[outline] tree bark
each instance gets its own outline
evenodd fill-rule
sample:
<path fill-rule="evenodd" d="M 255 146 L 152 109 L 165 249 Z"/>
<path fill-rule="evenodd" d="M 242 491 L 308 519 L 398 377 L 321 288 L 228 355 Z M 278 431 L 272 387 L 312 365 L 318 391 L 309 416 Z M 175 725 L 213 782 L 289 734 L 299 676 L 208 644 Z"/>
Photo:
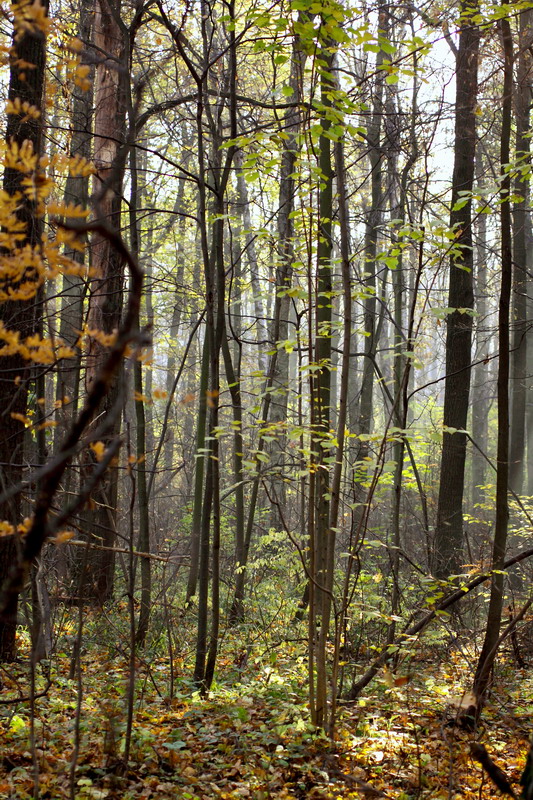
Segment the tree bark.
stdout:
<path fill-rule="evenodd" d="M 466 429 L 469 403 L 471 356 L 473 293 L 473 278 L 471 199 L 468 194 L 473 189 L 476 139 L 477 78 L 480 31 L 478 25 L 470 20 L 477 7 L 477 0 L 462 0 L 458 55 L 456 61 L 456 92 L 454 160 L 450 220 L 450 227 L 456 232 L 450 260 L 448 306 L 452 310 L 447 317 L 446 342 L 446 372 L 444 406 L 444 430 L 433 560 L 433 573 L 440 578 L 446 578 L 460 570 L 463 559 L 463 500 L 467 434 L 459 432 Z"/>
<path fill-rule="evenodd" d="M 478 704 L 478 712 L 482 707 L 490 681 L 491 670 L 496 656 L 503 605 L 504 576 L 503 571 L 507 541 L 509 510 L 508 496 L 509 484 L 509 408 L 510 342 L 509 319 L 513 266 L 512 253 L 510 196 L 511 184 L 509 171 L 512 106 L 513 76 L 513 47 L 511 29 L 508 19 L 500 19 L 499 24 L 503 41 L 504 59 L 504 79 L 502 105 L 502 125 L 500 155 L 501 172 L 500 205 L 501 245 L 501 285 L 498 317 L 499 349 L 497 395 L 498 407 L 497 463 L 496 492 L 496 510 L 492 560 L 492 575 L 490 598 L 484 643 L 478 661 L 474 682 L 474 691 Z"/>
<path fill-rule="evenodd" d="M 484 502 L 485 495 L 481 488 L 485 484 L 486 462 L 483 452 L 486 452 L 488 432 L 488 414 L 490 406 L 490 374 L 485 363 L 477 363 L 473 372 L 472 401 L 472 437 L 479 450 L 475 446 L 472 451 L 472 504 L 474 517 L 480 512 L 477 506 Z M 475 358 L 476 362 L 484 362 L 489 357 L 489 335 L 486 330 L 488 309 L 487 304 L 487 259 L 488 249 L 487 226 L 487 215 L 482 213 L 477 217 L 475 259 L 476 263 L 475 300 L 477 313 L 476 320 L 476 339 Z M 484 164 L 480 147 L 479 146 L 476 158 L 477 192 L 483 192 L 483 168 Z"/>
<path fill-rule="evenodd" d="M 96 66 L 94 163 L 97 171 L 94 183 L 95 211 L 97 218 L 108 222 L 118 232 L 121 226 L 122 185 L 125 165 L 124 139 L 127 102 L 127 88 L 129 55 L 120 19 L 120 0 L 99 0 L 94 19 L 94 47 L 101 59 Z M 91 244 L 92 266 L 95 277 L 92 282 L 89 302 L 88 329 L 110 336 L 118 330 L 122 313 L 124 282 L 124 262 L 109 240 L 96 235 Z M 86 512 L 85 524 L 90 539 L 106 547 L 114 547 L 116 528 L 118 492 L 118 470 L 113 467 L 108 470 L 93 497 L 93 509 Z M 112 550 L 95 550 L 91 551 L 85 590 L 90 599 L 100 603 L 110 599 L 113 593 L 114 571 L 114 555 Z M 113 384 L 104 402 L 104 413 L 109 422 L 104 442 L 106 446 L 115 439 L 120 429 L 119 401 L 122 381 L 118 377 Z M 97 338 L 91 337 L 87 361 L 86 385 L 90 386 L 105 358 L 106 348 Z M 90 474 L 94 466 L 89 463 L 85 465 L 86 474 Z"/>
<path fill-rule="evenodd" d="M 42 105 L 45 76 L 46 44 L 45 33 L 34 23 L 25 19 L 25 6 L 12 7 L 14 15 L 14 36 L 10 67 L 9 100 L 26 102 L 40 112 L 35 116 L 11 113 L 7 117 L 6 139 L 8 147 L 26 148 L 38 157 L 41 153 L 42 141 Z M 23 422 L 11 415 L 26 415 L 29 384 L 33 370 L 20 354 L 3 354 L 0 349 L 0 404 L 3 434 L 0 438 L 0 490 L 4 491 L 20 482 L 23 472 L 23 450 L 25 431 Z M 38 273 L 29 264 L 15 280 L 11 277 L 0 281 L 0 321 L 6 329 L 14 331 L 23 339 L 37 331 L 37 310 L 34 300 L 41 284 Z M 43 219 L 37 208 L 37 203 L 24 188 L 23 180 L 29 176 L 36 187 L 42 177 L 39 164 L 30 172 L 21 164 L 21 169 L 6 166 L 3 178 L 3 189 L 10 196 L 20 193 L 21 198 L 17 206 L 16 217 L 24 226 L 24 238 L 16 242 L 12 253 L 14 260 L 24 247 L 34 248 L 38 254 L 43 230 Z M 8 615 L 0 616 L 0 661 L 12 661 L 16 656 L 16 597 L 15 595 Z M 0 537 L 0 587 L 6 581 L 11 567 L 19 555 L 18 534 Z M 18 492 L 11 499 L 0 504 L 0 521 L 6 521 L 16 529 L 21 522 L 21 496 Z M 10 291 L 16 292 L 21 285 L 28 283 L 29 297 L 22 299 L 7 299 Z M 10 252 L 3 251 L 3 257 L 9 258 Z M 45 2 L 42 6 L 47 14 L 48 6 Z M 30 69 L 25 64 L 33 65 Z"/>
<path fill-rule="evenodd" d="M 527 353 L 529 324 L 527 314 L 527 290 L 529 284 L 526 217 L 531 213 L 528 208 L 530 195 L 528 177 L 524 178 L 519 170 L 514 183 L 514 193 L 523 199 L 514 204 L 512 216 L 513 250 L 513 293 L 512 316 L 511 381 L 511 429 L 510 433 L 509 474 L 510 487 L 516 494 L 521 494 L 524 480 L 525 467 L 527 379 Z M 532 60 L 529 48 L 532 42 L 531 26 L 532 18 L 531 8 L 520 12 L 519 49 L 515 92 L 516 144 L 516 158 L 520 166 L 527 169 L 530 164 L 530 113 L 532 72 Z"/>
<path fill-rule="evenodd" d="M 60 361 L 57 368 L 56 399 L 60 404 L 56 417 L 58 424 L 54 432 L 54 449 L 57 450 L 67 430 L 77 413 L 81 363 L 81 353 L 78 348 L 76 359 L 65 359 Z M 61 340 L 74 350 L 77 346 L 83 325 L 83 301 L 85 294 L 85 281 L 79 276 L 64 275 L 61 296 L 61 312 L 59 333 Z M 91 69 L 91 88 L 85 90 L 77 85 L 74 89 L 71 121 L 70 156 L 91 159 L 93 108 L 93 93 L 92 80 L 95 69 Z M 65 183 L 64 201 L 66 205 L 80 205 L 85 209 L 89 204 L 89 176 L 68 174 Z M 83 42 L 91 41 L 93 14 L 93 3 L 89 0 L 81 0 L 78 37 Z M 83 265 L 89 252 L 70 248 L 65 250 L 65 255 L 79 265 Z"/>

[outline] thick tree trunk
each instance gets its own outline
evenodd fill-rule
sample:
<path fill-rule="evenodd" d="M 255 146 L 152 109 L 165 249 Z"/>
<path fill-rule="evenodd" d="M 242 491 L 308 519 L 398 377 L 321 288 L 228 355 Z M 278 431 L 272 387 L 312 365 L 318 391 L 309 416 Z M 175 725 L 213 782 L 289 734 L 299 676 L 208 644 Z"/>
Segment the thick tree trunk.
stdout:
<path fill-rule="evenodd" d="M 124 144 L 125 118 L 127 102 L 126 85 L 128 74 L 127 66 L 129 57 L 120 23 L 120 0 L 98 0 L 94 22 L 94 36 L 95 50 L 101 58 L 96 69 L 95 104 L 95 133 L 94 162 L 97 170 L 94 186 L 96 216 L 119 231 L 121 224 L 122 184 L 126 154 L 120 149 Z M 124 262 L 108 240 L 97 236 L 92 241 L 92 266 L 94 274 L 89 300 L 88 329 L 113 336 L 121 321 L 124 284 Z M 87 512 L 85 522 L 90 539 L 100 545 L 111 548 L 115 542 L 118 490 L 118 470 L 112 466 L 106 473 L 93 496 L 93 509 Z M 85 583 L 85 592 L 95 602 L 104 602 L 112 596 L 114 576 L 114 553 L 110 550 L 93 550 L 90 555 Z M 104 402 L 104 418 L 108 422 L 103 444 L 110 444 L 120 431 L 120 416 L 119 399 L 121 388 L 119 378 L 114 383 Z M 87 359 L 86 383 L 89 388 L 106 356 L 106 348 L 96 338 L 92 338 Z M 90 473 L 94 465 L 85 464 L 86 473 Z"/>
<path fill-rule="evenodd" d="M 19 483 L 23 472 L 23 447 L 26 429 L 20 419 L 13 418 L 13 414 L 25 416 L 27 408 L 28 383 L 32 375 L 31 367 L 20 354 L 4 355 L 0 352 L 0 404 L 3 432 L 0 438 L 0 488 L 4 490 Z M 24 18 L 24 5 L 13 8 L 15 33 L 10 69 L 9 99 L 24 102 L 37 109 L 41 109 L 45 76 L 45 34 L 36 27 L 28 26 Z M 0 280 L 0 320 L 7 330 L 14 330 L 23 339 L 37 330 L 37 310 L 33 299 L 7 300 L 8 293 L 23 283 L 33 284 L 35 295 L 40 287 L 39 275 L 29 266 L 23 268 L 19 277 Z M 25 238 L 17 242 L 16 247 L 19 252 L 26 246 L 38 249 L 43 229 L 42 217 L 37 216 L 37 204 L 24 189 L 24 179 L 31 176 L 33 185 L 39 186 L 39 175 L 33 172 L 28 175 L 27 168 L 6 167 L 3 178 L 3 190 L 12 196 L 20 192 L 21 196 L 15 216 L 24 226 Z M 19 149 L 24 146 L 37 155 L 41 153 L 42 133 L 42 117 L 11 113 L 7 118 L 6 141 Z M 0 661 L 10 661 L 16 657 L 16 603 L 11 606 L 10 615 L 0 619 Z M 0 536 L 0 587 L 6 579 L 9 569 L 18 557 L 16 535 Z M 17 494 L 0 505 L 0 521 L 5 521 L 16 528 L 21 521 L 21 495 Z M 26 63 L 34 66 L 27 69 Z"/>
<path fill-rule="evenodd" d="M 466 429 L 469 403 L 472 325 L 473 291 L 472 271 L 473 267 L 471 201 L 467 193 L 473 189 L 476 140 L 477 80 L 480 30 L 478 26 L 470 22 L 477 0 L 463 0 L 461 5 L 462 17 L 456 66 L 455 146 L 450 221 L 450 226 L 456 234 L 450 265 L 448 307 L 454 310 L 447 315 L 446 344 L 446 373 L 444 407 L 444 431 L 433 561 L 433 573 L 441 579 L 459 571 L 463 560 L 463 500 L 467 434 L 459 432 Z"/>

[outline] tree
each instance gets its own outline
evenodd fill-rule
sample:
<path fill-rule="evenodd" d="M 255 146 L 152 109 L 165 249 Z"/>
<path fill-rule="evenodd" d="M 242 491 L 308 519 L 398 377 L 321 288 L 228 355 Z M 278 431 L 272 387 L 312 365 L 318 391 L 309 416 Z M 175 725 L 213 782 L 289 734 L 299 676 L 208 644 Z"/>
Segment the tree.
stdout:
<path fill-rule="evenodd" d="M 498 402 L 498 427 L 495 525 L 493 544 L 491 589 L 484 642 L 479 658 L 474 679 L 474 691 L 480 711 L 485 701 L 490 675 L 497 652 L 504 598 L 504 576 L 503 567 L 505 559 L 509 516 L 509 427 L 510 419 L 509 396 L 510 360 L 510 329 L 509 322 L 513 269 L 511 208 L 510 204 L 511 180 L 509 171 L 513 84 L 513 42 L 509 20 L 504 18 L 499 21 L 503 46 L 504 68 L 500 157 L 501 283 L 498 316 L 499 351 L 497 396 Z"/>
<path fill-rule="evenodd" d="M 454 166 L 452 186 L 450 225 L 455 237 L 450 249 L 448 312 L 446 320 L 446 370 L 443 423 L 444 427 L 434 548 L 433 570 L 436 577 L 445 578 L 461 570 L 463 546 L 463 501 L 466 448 L 466 430 L 469 402 L 473 300 L 472 209 L 471 197 L 475 171 L 477 82 L 480 30 L 474 18 L 477 10 L 477 3 L 466 0 L 461 5 L 459 44 L 456 61 L 456 88 Z"/>
<path fill-rule="evenodd" d="M 41 264 L 42 210 L 43 190 L 46 185 L 40 163 L 42 143 L 42 106 L 46 59 L 47 5 L 38 4 L 24 4 L 13 7 L 13 49 L 10 61 L 9 103 L 6 136 L 8 158 L 4 160 L 3 201 L 5 210 L 3 260 L 3 273 L 0 285 L 0 320 L 3 333 L 12 332 L 20 342 L 26 341 L 36 330 L 39 310 L 36 305 L 36 294 L 42 283 Z M 10 345 L 4 334 L 4 345 L 1 351 L 0 396 L 4 434 L 0 438 L 0 481 L 3 494 L 20 484 L 23 472 L 25 431 L 24 427 L 31 381 L 34 376 L 31 365 L 16 345 Z M 11 527 L 0 540 L 0 585 L 6 581 L 11 566 L 18 556 L 15 531 L 23 519 L 20 490 L 0 504 L 0 518 L 7 521 Z M 15 639 L 17 606 L 13 603 L 9 617 L 0 617 L 0 661 L 14 660 L 16 653 Z"/>
<path fill-rule="evenodd" d="M 96 173 L 94 180 L 94 206 L 97 219 L 108 223 L 119 232 L 121 227 L 122 185 L 127 151 L 125 132 L 130 51 L 127 42 L 127 32 L 121 20 L 120 2 L 101 0 L 97 5 L 94 23 L 94 45 L 99 57 L 95 75 L 94 158 Z M 124 285 L 124 260 L 108 238 L 96 233 L 91 244 L 91 263 L 95 277 L 91 285 L 87 326 L 90 332 L 90 346 L 87 358 L 86 384 L 88 389 L 96 378 L 106 356 L 106 348 L 99 336 L 113 337 L 119 328 L 122 312 Z M 92 551 L 87 570 L 85 594 L 100 602 L 110 599 L 113 591 L 114 560 L 112 548 L 115 541 L 117 513 L 118 470 L 109 469 L 102 481 L 93 500 L 93 509 L 86 514 L 86 524 L 92 541 L 109 549 Z M 122 383 L 117 379 L 105 400 L 106 433 L 103 441 L 106 445 L 115 439 L 120 429 Z M 95 460 L 83 466 L 87 476 L 95 467 Z"/>

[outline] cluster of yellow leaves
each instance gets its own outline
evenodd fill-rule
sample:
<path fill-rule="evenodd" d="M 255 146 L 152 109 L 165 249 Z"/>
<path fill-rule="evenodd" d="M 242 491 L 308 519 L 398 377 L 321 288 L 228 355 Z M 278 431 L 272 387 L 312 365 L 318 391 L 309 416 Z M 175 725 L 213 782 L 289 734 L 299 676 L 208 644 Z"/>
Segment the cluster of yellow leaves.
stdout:
<path fill-rule="evenodd" d="M 27 533 L 31 526 L 32 522 L 32 518 L 25 518 L 24 521 L 17 526 L 16 527 L 7 521 L 6 520 L 0 521 L 0 538 L 3 537 L 12 535 L 16 533 L 23 535 Z"/>
<path fill-rule="evenodd" d="M 14 3 L 11 7 L 16 34 L 19 38 L 26 33 L 34 34 L 39 33 L 47 35 L 51 28 L 52 22 L 47 15 L 45 7 L 41 4 L 40 0 L 34 0 L 34 2 L 28 2 L 28 0 L 21 0 L 21 2 Z"/>
<path fill-rule="evenodd" d="M 75 533 L 73 531 L 65 530 L 58 533 L 52 541 L 56 544 L 61 544 L 69 541 L 75 537 Z"/>
<path fill-rule="evenodd" d="M 90 444 L 90 447 L 94 454 L 97 461 L 101 462 L 104 456 L 106 448 L 104 442 L 100 441 L 97 441 Z"/>
<path fill-rule="evenodd" d="M 71 348 L 67 346 L 59 339 L 46 339 L 34 334 L 25 338 L 21 337 L 19 332 L 10 330 L 5 327 L 4 323 L 0 321 L 0 342 L 5 342 L 0 348 L 0 356 L 5 356 L 17 354 L 21 355 L 25 360 L 42 364 L 53 364 L 59 359 L 72 357 L 76 354 Z"/>
<path fill-rule="evenodd" d="M 68 41 L 67 48 L 71 54 L 66 63 L 66 69 L 67 79 L 73 82 L 75 86 L 80 87 L 84 92 L 91 88 L 91 80 L 89 80 L 90 70 L 89 66 L 81 63 L 81 54 L 84 46 L 82 41 L 75 36 Z"/>
<path fill-rule="evenodd" d="M 32 118 L 37 120 L 41 115 L 40 110 L 26 101 L 22 102 L 18 97 L 13 100 L 8 100 L 6 106 L 6 114 L 17 115 L 22 116 L 22 123 Z"/>
<path fill-rule="evenodd" d="M 46 213 L 52 218 L 83 220 L 89 213 L 79 205 L 63 204 L 50 199 L 55 184 L 44 170 L 48 168 L 64 172 L 68 170 L 72 176 L 84 176 L 94 173 L 94 168 L 85 158 L 58 156 L 51 159 L 46 157 L 38 158 L 30 142 L 26 141 L 20 146 L 15 142 L 0 142 L 0 152 L 4 167 L 16 170 L 24 175 L 21 182 L 23 191 L 12 195 L 0 189 L 0 301 L 32 299 L 45 280 L 52 280 L 61 275 L 74 275 L 84 277 L 88 270 L 65 255 L 65 249 L 83 251 L 85 245 L 74 230 L 68 230 L 60 224 L 54 226 L 55 232 L 53 238 L 48 232 L 44 233 L 40 244 L 34 248 L 23 244 L 26 234 L 26 223 L 18 214 L 23 194 L 35 203 L 35 213 L 40 217 Z M 23 113 L 32 114 L 37 110 L 25 103 L 16 100 L 7 104 L 8 113 Z M 32 359 L 47 363 L 51 363 L 48 354 L 45 359 Z"/>
<path fill-rule="evenodd" d="M 113 347 L 116 341 L 117 336 L 116 332 L 109 334 L 107 334 L 99 330 L 90 328 L 86 325 L 82 330 L 80 338 L 77 343 L 80 348 L 86 339 L 92 339 L 99 343 L 103 347 Z"/>
<path fill-rule="evenodd" d="M 25 140 L 22 144 L 12 141 L 8 143 L 2 142 L 0 146 L 3 151 L 3 159 L 4 167 L 30 174 L 36 172 L 39 166 L 39 157 L 35 152 L 31 141 Z"/>

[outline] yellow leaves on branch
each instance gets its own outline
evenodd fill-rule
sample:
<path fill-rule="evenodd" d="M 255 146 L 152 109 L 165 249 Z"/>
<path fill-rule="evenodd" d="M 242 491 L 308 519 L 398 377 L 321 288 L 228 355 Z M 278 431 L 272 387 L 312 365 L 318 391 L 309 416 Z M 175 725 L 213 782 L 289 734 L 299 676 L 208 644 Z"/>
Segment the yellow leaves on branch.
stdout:
<path fill-rule="evenodd" d="M 117 337 L 117 333 L 116 331 L 110 334 L 108 334 L 96 329 L 92 329 L 85 325 L 77 344 L 78 347 L 82 347 L 84 339 L 92 339 L 105 348 L 110 348 L 115 345 Z"/>
<path fill-rule="evenodd" d="M 6 521 L 0 521 L 0 537 L 3 537 L 12 535 L 15 533 L 15 529 L 13 525 Z"/>
<path fill-rule="evenodd" d="M 31 119 L 38 119 L 41 115 L 40 110 L 26 101 L 22 102 L 18 97 L 13 100 L 8 100 L 6 106 L 6 113 L 9 115 L 18 115 L 22 117 L 21 122 L 25 122 Z"/>
<path fill-rule="evenodd" d="M 13 535 L 16 533 L 23 535 L 27 533 L 31 526 L 32 522 L 32 518 L 25 518 L 23 522 L 21 523 L 15 528 L 15 526 L 6 520 L 0 521 L 0 538 Z"/>
<path fill-rule="evenodd" d="M 71 219 L 86 219 L 89 214 L 88 210 L 79 205 L 58 203 L 51 201 L 47 207 L 47 211 L 50 216 L 63 216 L 68 217 Z"/>
<path fill-rule="evenodd" d="M 51 28 L 52 22 L 47 15 L 46 10 L 39 0 L 34 0 L 34 2 L 28 2 L 28 0 L 21 0 L 21 2 L 14 3 L 11 7 L 16 35 L 17 39 L 26 33 L 34 34 L 41 33 L 46 36 L 49 32 Z"/>
<path fill-rule="evenodd" d="M 34 151 L 32 141 L 26 140 L 19 145 L 15 140 L 8 143 L 3 142 L 0 146 L 3 151 L 3 159 L 4 167 L 30 174 L 36 171 L 39 165 L 39 157 Z"/>
<path fill-rule="evenodd" d="M 22 191 L 12 195 L 0 189 L 0 302 L 11 300 L 31 300 L 46 280 L 53 280 L 60 275 L 86 277 L 87 268 L 75 262 L 65 254 L 65 250 L 82 252 L 86 245 L 74 232 L 57 224 L 53 237 L 47 232 L 43 234 L 42 241 L 36 248 L 24 243 L 26 236 L 26 222 L 18 216 L 25 196 L 35 203 L 35 215 L 56 218 L 83 220 L 89 213 L 79 205 L 61 203 L 49 200 L 55 184 L 44 172 L 45 167 L 67 170 L 74 175 L 87 175 L 94 171 L 93 166 L 84 158 L 69 159 L 62 156 L 49 159 L 45 157 L 38 159 L 30 142 L 25 141 L 21 146 L 14 142 L 0 142 L 0 151 L 4 166 L 21 172 L 24 176 L 21 180 Z M 12 101 L 8 108 L 28 111 L 32 107 Z M 48 355 L 43 363 L 51 363 Z"/>
<path fill-rule="evenodd" d="M 0 320 L 0 342 L 4 342 L 0 349 L 0 356 L 21 355 L 24 360 L 42 364 L 51 364 L 60 359 L 74 357 L 76 352 L 66 345 L 59 339 L 45 339 L 36 334 L 22 338 L 19 332 L 8 330 Z"/>
<path fill-rule="evenodd" d="M 60 544 L 65 543 L 69 541 L 75 537 L 75 533 L 72 531 L 66 530 L 60 532 L 55 536 L 53 540 L 52 540 L 54 544 Z"/>
<path fill-rule="evenodd" d="M 0 521 L 0 538 L 18 534 L 22 536 L 26 534 L 30 528 L 33 521 L 33 518 L 27 518 L 15 528 L 15 526 L 6 520 Z M 52 540 L 54 544 L 60 544 L 68 542 L 75 537 L 75 533 L 69 530 L 65 530 L 59 532 Z"/>
<path fill-rule="evenodd" d="M 67 159 L 68 170 L 70 175 L 73 177 L 85 177 L 96 174 L 96 169 L 93 163 L 89 161 L 85 158 L 80 156 L 73 156 Z"/>
<path fill-rule="evenodd" d="M 99 462 L 103 459 L 105 452 L 105 444 L 101 441 L 90 443 L 90 447 L 94 454 L 97 461 Z"/>
<path fill-rule="evenodd" d="M 0 189 L 0 303 L 10 301 L 32 301 L 45 282 L 66 275 L 87 278 L 88 268 L 76 262 L 66 254 L 71 251 L 83 252 L 86 246 L 74 230 L 68 230 L 60 224 L 62 219 L 86 220 L 88 212 L 79 205 L 59 203 L 51 197 L 56 186 L 45 170 L 53 170 L 56 175 L 68 172 L 72 176 L 87 176 L 94 173 L 94 167 L 87 159 L 80 157 L 69 158 L 63 155 L 39 157 L 29 140 L 22 143 L 0 141 L 0 159 L 5 169 L 11 169 L 21 174 L 20 190 L 12 194 Z M 58 338 L 46 339 L 37 334 L 24 338 L 19 332 L 10 330 L 0 321 L 0 356 L 20 355 L 25 361 L 42 364 L 52 364 L 61 359 L 75 356 L 75 351 Z M 45 30 L 43 10 L 39 3 L 26 3 L 13 7 L 14 16 L 21 14 L 21 26 L 17 29 Z M 37 218 L 46 215 L 53 221 L 36 245 L 27 244 L 27 226 L 28 198 L 33 204 L 33 212 Z M 15 98 L 7 102 L 6 113 L 38 118 L 40 110 Z M 89 336 L 106 346 L 113 346 L 116 336 L 88 330 L 83 335 Z"/>

